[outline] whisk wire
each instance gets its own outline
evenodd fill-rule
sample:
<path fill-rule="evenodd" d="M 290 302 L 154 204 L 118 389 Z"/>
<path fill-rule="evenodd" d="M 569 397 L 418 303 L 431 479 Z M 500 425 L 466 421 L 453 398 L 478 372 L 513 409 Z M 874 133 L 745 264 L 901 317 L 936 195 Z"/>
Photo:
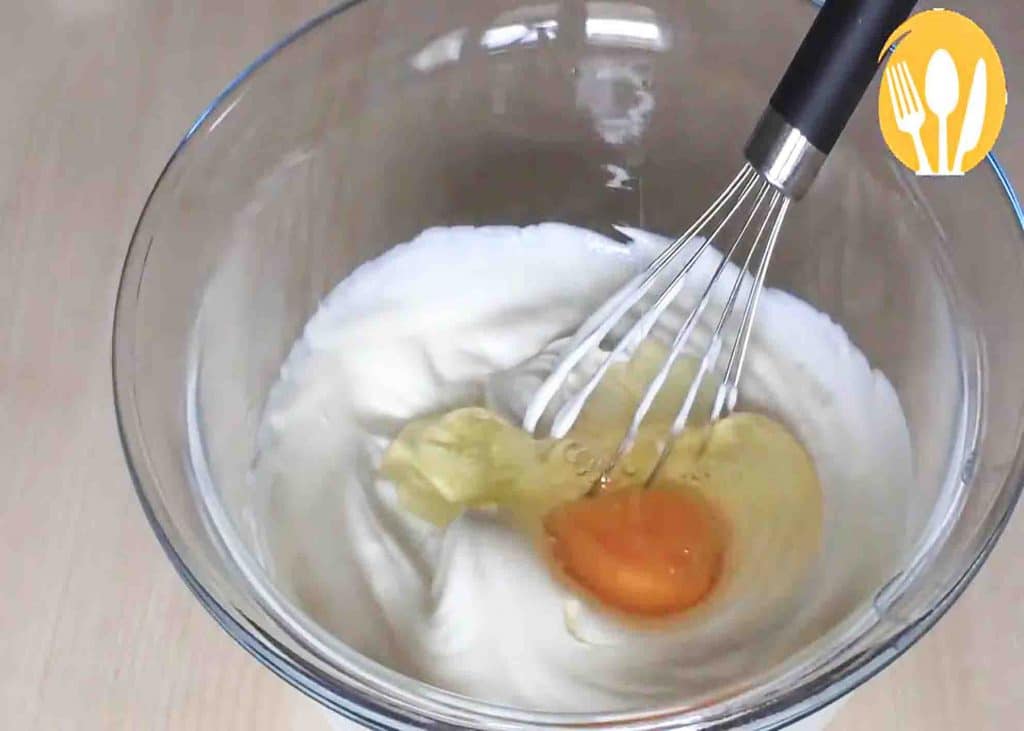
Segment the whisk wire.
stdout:
<path fill-rule="evenodd" d="M 737 203 L 728 213 L 709 236 L 703 240 L 676 274 L 656 301 L 633 325 L 604 358 L 601 364 L 588 380 L 559 410 L 554 418 L 550 431 L 551 437 L 560 438 L 567 434 L 579 416 L 586 402 L 613 363 L 629 357 L 646 337 L 671 302 L 675 300 L 684 285 L 686 276 L 706 249 L 715 239 L 742 204 L 756 183 L 756 178 L 750 178 L 744 186 Z M 700 313 L 691 313 L 691 318 L 695 323 Z M 642 293 L 637 293 L 633 305 L 641 299 Z M 702 298 L 701 311 L 705 303 Z"/>
<path fill-rule="evenodd" d="M 746 303 L 739 332 L 733 346 L 723 380 L 717 392 L 710 418 L 712 422 L 732 412 L 735 407 L 738 395 L 738 380 L 744 364 L 752 330 L 752 323 L 756 313 L 769 264 L 791 201 L 792 200 L 775 191 L 771 206 L 773 211 L 781 200 L 781 206 L 770 231 L 765 249 L 758 266 L 751 294 Z M 755 244 L 759 241 L 764 232 L 765 226 L 772 219 L 771 210 L 759 232 Z"/>
<path fill-rule="evenodd" d="M 697 306 L 691 311 L 678 331 L 660 369 L 642 396 L 631 421 L 612 461 L 612 467 L 633 445 L 642 424 L 678 359 L 685 349 L 698 323 L 710 301 L 710 295 L 725 268 L 739 247 L 759 208 L 770 188 L 768 184 L 763 184 L 741 230 L 736 236 L 727 253 L 722 257 L 700 296 Z M 684 420 L 691 410 L 698 390 L 692 384 L 685 398 L 680 413 Z M 707 359 L 705 354 L 693 383 L 699 386 Z M 742 197 L 733 212 L 738 210 L 743 201 Z M 721 224 L 715 234 L 723 228 Z"/>
<path fill-rule="evenodd" d="M 589 320 L 575 337 L 564 357 L 536 392 L 524 415 L 523 429 L 533 434 L 555 395 L 573 370 L 588 351 L 597 346 L 620 320 L 649 290 L 665 267 L 708 221 L 712 219 L 731 198 L 737 189 L 758 176 L 747 162 L 718 198 L 693 224 L 689 229 L 671 243 L 651 264 L 645 271 L 633 278 L 619 289 L 606 304 L 608 314 Z M 588 324 L 596 319 L 596 323 L 588 328 Z"/>
<path fill-rule="evenodd" d="M 689 420 L 704 380 L 715 368 L 724 346 L 724 335 L 726 326 L 732 315 L 743 284 L 747 281 L 750 265 L 779 199 L 778 192 L 773 192 L 757 234 L 751 243 L 739 272 L 734 281 L 720 315 L 712 331 L 709 343 L 703 355 L 680 408 L 665 440 L 659 447 L 658 455 L 654 466 L 649 473 L 646 484 L 651 484 L 670 455 L 676 440 L 681 434 Z M 720 262 L 701 296 L 702 306 L 710 300 L 710 293 L 754 221 L 763 202 L 772 189 L 770 185 L 764 184 L 733 246 Z M 673 360 L 685 349 L 685 342 L 675 342 L 666 361 Z M 735 338 L 730 359 L 735 355 L 737 346 L 743 339 L 744 319 Z M 665 375 L 661 382 L 662 386 L 673 363 L 667 362 Z M 751 301 L 756 284 L 752 288 L 747 303 Z M 717 418 L 713 410 L 709 422 Z M 766 261 L 762 254 L 762 262 Z"/>
<path fill-rule="evenodd" d="M 534 434 L 558 391 L 564 386 L 588 352 L 601 349 L 604 339 L 619 326 L 626 331 L 607 352 L 601 352 L 599 364 L 580 387 L 568 396 L 550 421 L 549 437 L 563 438 L 572 428 L 589 399 L 614 363 L 628 360 L 650 334 L 671 305 L 678 300 L 699 259 L 711 248 L 735 217 L 742 221 L 702 288 L 696 303 L 678 326 L 656 374 L 646 386 L 612 458 L 603 465 L 595 490 L 608 483 L 613 470 L 634 446 L 643 425 L 681 356 L 694 350 L 691 341 L 730 265 L 736 273 L 697 363 L 697 368 L 664 439 L 658 441 L 654 464 L 644 483 L 648 485 L 656 478 L 691 417 L 706 379 L 715 372 L 720 379 L 708 417 L 709 424 L 735 409 L 739 381 L 766 272 L 791 200 L 747 164 L 743 166 L 727 188 L 685 233 L 670 243 L 642 273 L 630 278 L 576 333 L 561 359 L 534 396 L 525 413 L 522 427 Z M 656 285 L 660 288 L 650 307 L 642 303 Z M 729 357 L 723 370 L 718 364 L 730 338 Z M 626 325 L 631 311 L 640 306 L 635 320 Z M 738 327 L 729 326 L 736 314 L 739 318 Z M 683 255 L 684 248 L 693 241 L 695 245 Z M 679 258 L 683 264 L 667 268 Z"/>

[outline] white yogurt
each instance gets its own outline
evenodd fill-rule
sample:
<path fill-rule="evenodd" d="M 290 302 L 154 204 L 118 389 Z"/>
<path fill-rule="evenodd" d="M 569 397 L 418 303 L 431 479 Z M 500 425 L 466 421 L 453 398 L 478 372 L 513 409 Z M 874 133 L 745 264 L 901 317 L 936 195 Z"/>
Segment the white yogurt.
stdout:
<path fill-rule="evenodd" d="M 667 240 L 641 231 L 624 230 L 634 241 L 626 246 L 589 231 L 557 223 L 537 226 L 433 229 L 360 268 L 330 293 L 295 345 L 267 402 L 246 505 L 240 506 L 266 566 L 282 589 L 318 622 L 364 654 L 419 679 L 475 698 L 539 710 L 588 712 L 652 706 L 723 688 L 773 666 L 847 617 L 892 575 L 905 547 L 906 502 L 912 479 L 909 433 L 895 391 L 834 322 L 802 301 L 780 291 L 764 291 L 742 384 L 742 407 L 767 412 L 787 424 L 815 460 L 824 493 L 824 545 L 808 579 L 787 602 L 751 602 L 727 615 L 656 631 L 629 628 L 586 607 L 556 580 L 524 536 L 482 514 L 465 515 L 442 531 L 399 508 L 392 485 L 376 477 L 376 466 L 391 437 L 410 419 L 492 399 L 490 406 L 519 417 L 537 381 L 536 366 L 508 373 L 572 330 L 622 282 L 645 265 Z M 674 327 L 691 307 L 718 255 L 711 251 L 702 258 L 682 296 L 665 317 L 665 328 Z M 727 295 L 724 288 L 715 290 L 711 317 Z M 706 325 L 694 343 L 707 342 Z"/>

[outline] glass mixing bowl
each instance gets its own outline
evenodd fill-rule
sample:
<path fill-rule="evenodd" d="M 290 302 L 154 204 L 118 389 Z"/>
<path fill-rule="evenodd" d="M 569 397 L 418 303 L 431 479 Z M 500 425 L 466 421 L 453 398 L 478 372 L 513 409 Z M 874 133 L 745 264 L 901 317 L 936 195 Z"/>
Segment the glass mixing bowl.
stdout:
<path fill-rule="evenodd" d="M 201 115 L 171 159 L 144 209 L 125 263 L 117 304 L 113 352 L 116 404 L 124 447 L 143 507 L 164 548 L 190 588 L 231 635 L 272 670 L 325 705 L 373 727 L 424 726 L 531 728 L 620 724 L 632 728 L 778 727 L 813 712 L 878 672 L 931 627 L 979 569 L 1009 517 L 1020 491 L 1024 342 L 1024 241 L 1020 205 L 994 157 L 961 180 L 917 179 L 895 163 L 880 142 L 871 90 L 808 197 L 793 208 L 770 272 L 770 285 L 794 292 L 837 320 L 898 391 L 912 434 L 916 472 L 909 529 L 915 540 L 897 572 L 856 615 L 780 666 L 708 698 L 681 698 L 676 705 L 634 713 L 558 715 L 497 706 L 445 692 L 385 668 L 341 643 L 275 588 L 241 537 L 225 497 L 243 488 L 262 407 L 282 361 L 323 295 L 357 266 L 432 225 L 563 221 L 603 231 L 624 223 L 666 233 L 683 230 L 739 168 L 744 141 L 815 10 L 802 0 L 696 2 L 687 0 L 508 2 L 472 0 L 426 3 L 369 0 L 343 4 L 311 22 L 255 62 Z"/>

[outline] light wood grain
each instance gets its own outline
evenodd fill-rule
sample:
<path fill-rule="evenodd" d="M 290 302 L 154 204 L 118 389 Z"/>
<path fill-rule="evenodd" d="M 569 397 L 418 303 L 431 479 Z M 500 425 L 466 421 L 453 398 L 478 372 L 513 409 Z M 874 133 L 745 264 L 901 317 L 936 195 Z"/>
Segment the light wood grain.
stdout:
<path fill-rule="evenodd" d="M 0 3 L 0 220 L 0 638 L 0 729 L 325 729 L 319 708 L 270 674 L 229 640 L 188 593 L 163 556 L 138 509 L 118 443 L 111 404 L 109 346 L 112 306 L 119 269 L 137 214 L 162 165 L 196 112 L 254 55 L 325 5 L 327 0 L 240 0 L 192 1 L 41 0 Z M 976 582 L 938 627 L 894 666 L 855 695 L 833 727 L 836 731 L 871 729 L 999 729 L 1019 727 L 1024 667 L 1024 573 L 1015 569 L 1024 549 L 1024 519 L 1018 517 Z M 1024 76 L 1020 10 L 1010 1 L 971 4 L 970 13 L 993 33 L 1010 67 L 1011 90 Z M 1000 147 L 1017 179 L 1024 180 L 1021 115 L 1012 92 L 1010 114 Z"/>

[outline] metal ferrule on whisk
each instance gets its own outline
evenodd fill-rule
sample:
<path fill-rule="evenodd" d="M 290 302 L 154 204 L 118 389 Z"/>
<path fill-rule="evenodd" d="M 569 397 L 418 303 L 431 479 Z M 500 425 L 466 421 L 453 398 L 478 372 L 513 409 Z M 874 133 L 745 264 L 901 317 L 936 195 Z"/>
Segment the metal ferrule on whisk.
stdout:
<path fill-rule="evenodd" d="M 798 200 L 806 194 L 828 155 L 815 147 L 796 127 L 790 124 L 769 105 L 765 110 L 747 143 L 745 153 L 747 160 L 760 175 L 790 199 Z"/>

